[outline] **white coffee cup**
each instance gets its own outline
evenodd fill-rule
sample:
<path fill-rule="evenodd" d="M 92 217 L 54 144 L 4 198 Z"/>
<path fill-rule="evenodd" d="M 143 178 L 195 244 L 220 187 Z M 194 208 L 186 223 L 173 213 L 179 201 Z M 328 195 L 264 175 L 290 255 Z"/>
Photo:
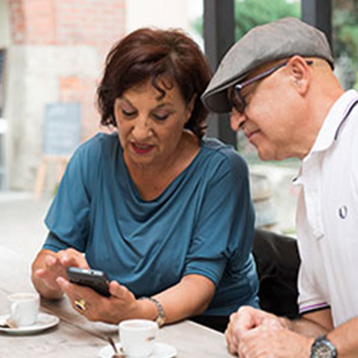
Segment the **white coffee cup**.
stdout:
<path fill-rule="evenodd" d="M 16 293 L 8 296 L 8 300 L 10 305 L 10 315 L 9 320 L 17 327 L 23 327 L 30 326 L 36 323 L 37 318 L 39 310 L 40 302 L 40 298 L 38 293 Z"/>
<path fill-rule="evenodd" d="M 133 319 L 129 320 L 123 321 L 119 324 L 119 339 L 124 352 L 124 353 L 130 357 L 147 357 L 152 353 L 154 349 L 154 345 L 158 330 L 158 326 L 156 322 L 150 320 L 140 319 Z"/>

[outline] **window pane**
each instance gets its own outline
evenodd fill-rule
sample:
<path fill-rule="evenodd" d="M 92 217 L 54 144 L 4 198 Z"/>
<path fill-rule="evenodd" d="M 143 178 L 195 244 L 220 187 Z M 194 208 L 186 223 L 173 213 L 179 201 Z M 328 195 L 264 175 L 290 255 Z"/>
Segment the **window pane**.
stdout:
<path fill-rule="evenodd" d="M 4 78 L 5 60 L 5 51 L 1 50 L 0 51 L 0 119 L 2 116 L 4 100 L 3 98 L 4 88 Z"/>

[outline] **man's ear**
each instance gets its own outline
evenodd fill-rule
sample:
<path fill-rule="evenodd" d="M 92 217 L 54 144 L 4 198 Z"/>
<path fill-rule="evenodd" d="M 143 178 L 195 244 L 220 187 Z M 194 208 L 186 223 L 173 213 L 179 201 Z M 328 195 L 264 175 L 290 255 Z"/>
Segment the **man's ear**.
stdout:
<path fill-rule="evenodd" d="M 307 60 L 300 56 L 296 55 L 291 58 L 287 64 L 287 68 L 292 78 L 293 84 L 299 93 L 303 94 L 307 92 L 309 85 L 311 76 L 310 75 L 309 65 Z"/>

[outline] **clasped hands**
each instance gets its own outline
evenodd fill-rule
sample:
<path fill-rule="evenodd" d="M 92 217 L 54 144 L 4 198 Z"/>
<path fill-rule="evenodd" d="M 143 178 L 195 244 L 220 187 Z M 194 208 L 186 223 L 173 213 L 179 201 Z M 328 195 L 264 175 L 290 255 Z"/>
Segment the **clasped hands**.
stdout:
<path fill-rule="evenodd" d="M 136 299 L 133 293 L 126 288 L 115 281 L 111 281 L 109 287 L 110 297 L 105 297 L 90 288 L 74 284 L 69 281 L 66 273 L 67 267 L 73 266 L 83 268 L 90 268 L 83 254 L 74 249 L 70 248 L 56 253 L 48 250 L 42 253 L 43 257 L 41 266 L 34 270 L 34 277 L 38 280 L 50 291 L 57 293 L 51 297 L 60 297 L 64 294 L 67 295 L 73 308 L 86 317 L 89 321 L 99 321 L 116 324 L 121 321 L 128 318 L 132 318 L 139 315 L 140 304 Z M 85 302 L 85 309 L 79 309 L 78 302 Z"/>
<path fill-rule="evenodd" d="M 247 306 L 243 306 L 235 314 L 231 315 L 228 327 L 225 333 L 228 345 L 228 349 L 231 354 L 236 354 L 241 358 L 308 358 L 310 354 L 311 339 L 298 334 L 290 330 L 290 324 L 287 319 L 278 317 L 272 314 Z"/>

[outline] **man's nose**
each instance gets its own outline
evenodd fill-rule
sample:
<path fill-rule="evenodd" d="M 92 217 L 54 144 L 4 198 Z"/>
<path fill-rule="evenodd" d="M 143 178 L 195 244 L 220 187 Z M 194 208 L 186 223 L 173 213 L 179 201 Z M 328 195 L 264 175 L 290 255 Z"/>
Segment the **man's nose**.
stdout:
<path fill-rule="evenodd" d="M 243 125 L 246 120 L 246 118 L 245 114 L 240 113 L 235 109 L 233 107 L 230 118 L 231 127 L 233 131 L 238 131 Z"/>

